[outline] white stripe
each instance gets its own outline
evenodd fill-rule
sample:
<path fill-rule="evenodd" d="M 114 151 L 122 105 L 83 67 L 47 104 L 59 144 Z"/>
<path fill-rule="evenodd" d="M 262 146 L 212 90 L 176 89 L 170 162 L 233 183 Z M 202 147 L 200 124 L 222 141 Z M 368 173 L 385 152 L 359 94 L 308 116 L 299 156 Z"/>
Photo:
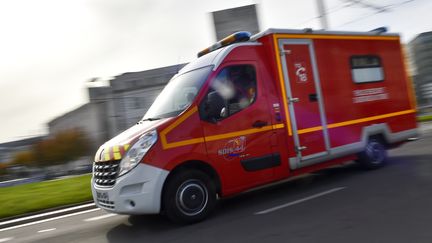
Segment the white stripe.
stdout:
<path fill-rule="evenodd" d="M 96 211 L 101 209 L 99 208 L 94 208 L 96 209 L 91 209 L 83 211 L 73 213 L 66 215 L 59 216 L 47 219 L 37 221 L 24 224 L 20 225 L 13 226 L 6 228 L 0 229 L 0 232 L 10 230 L 19 228 L 32 225 L 38 224 L 46 222 L 64 218 L 82 214 L 91 212 Z"/>
<path fill-rule="evenodd" d="M 291 202 L 281 205 L 274 207 L 261 211 L 254 213 L 256 215 L 265 214 L 287 207 L 303 202 L 319 197 L 335 192 L 347 188 L 345 187 L 339 187 L 333 189 L 316 194 L 308 197 Z"/>
<path fill-rule="evenodd" d="M 83 221 L 87 222 L 94 221 L 98 220 L 103 219 L 117 215 L 118 214 L 106 214 L 104 215 L 95 217 L 86 219 Z"/>
<path fill-rule="evenodd" d="M 51 229 L 47 229 L 38 231 L 38 233 L 42 233 L 52 231 L 57 229 L 55 228 L 49 228 Z"/>
<path fill-rule="evenodd" d="M 89 203 L 87 204 L 81 205 L 73 207 L 63 209 L 49 212 L 35 215 L 19 218 L 7 221 L 1 222 L 0 221 L 0 226 L 8 224 L 22 221 L 47 216 L 59 213 L 61 213 L 78 209 L 88 207 L 96 205 L 93 203 Z"/>
<path fill-rule="evenodd" d="M 1 181 L 0 184 L 3 184 L 12 182 L 16 182 L 28 179 L 30 178 L 19 178 L 21 179 L 17 179 L 5 181 Z"/>
<path fill-rule="evenodd" d="M 0 239 L 0 243 L 12 240 L 13 239 L 15 238 L 12 237 L 8 237 L 10 238 L 4 238 Z"/>

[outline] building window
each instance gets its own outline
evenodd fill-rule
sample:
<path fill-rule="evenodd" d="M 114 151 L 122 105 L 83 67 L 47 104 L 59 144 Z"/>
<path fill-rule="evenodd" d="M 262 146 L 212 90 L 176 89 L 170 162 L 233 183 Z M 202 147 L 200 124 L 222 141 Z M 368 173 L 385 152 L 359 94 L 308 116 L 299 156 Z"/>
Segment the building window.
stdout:
<path fill-rule="evenodd" d="M 380 57 L 372 55 L 365 55 L 363 56 L 352 56 L 350 60 L 351 64 L 351 71 L 354 83 L 359 83 L 376 82 L 384 80 L 384 73 Z"/>

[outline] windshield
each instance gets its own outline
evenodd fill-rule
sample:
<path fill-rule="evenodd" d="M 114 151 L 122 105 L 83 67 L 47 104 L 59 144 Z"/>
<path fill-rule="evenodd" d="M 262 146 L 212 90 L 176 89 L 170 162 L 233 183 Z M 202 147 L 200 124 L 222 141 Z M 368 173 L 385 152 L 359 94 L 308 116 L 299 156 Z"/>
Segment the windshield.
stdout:
<path fill-rule="evenodd" d="M 164 118 L 176 116 L 178 115 L 190 105 L 195 98 L 211 70 L 211 66 L 200 68 L 174 77 L 167 85 L 158 96 L 143 118 L 148 120 Z"/>

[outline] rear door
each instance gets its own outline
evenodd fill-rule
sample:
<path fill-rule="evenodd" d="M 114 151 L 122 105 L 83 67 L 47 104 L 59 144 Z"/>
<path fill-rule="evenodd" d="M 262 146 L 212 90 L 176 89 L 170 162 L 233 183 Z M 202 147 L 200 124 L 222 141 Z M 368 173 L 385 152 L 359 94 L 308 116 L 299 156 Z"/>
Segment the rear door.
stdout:
<path fill-rule="evenodd" d="M 313 46 L 311 40 L 279 40 L 279 47 L 284 55 L 281 58 L 284 76 L 285 86 L 287 93 L 287 101 L 292 122 L 293 133 L 295 148 L 297 154 L 297 158 L 301 161 L 311 159 L 325 155 L 329 149 L 329 144 L 323 103 Z"/>

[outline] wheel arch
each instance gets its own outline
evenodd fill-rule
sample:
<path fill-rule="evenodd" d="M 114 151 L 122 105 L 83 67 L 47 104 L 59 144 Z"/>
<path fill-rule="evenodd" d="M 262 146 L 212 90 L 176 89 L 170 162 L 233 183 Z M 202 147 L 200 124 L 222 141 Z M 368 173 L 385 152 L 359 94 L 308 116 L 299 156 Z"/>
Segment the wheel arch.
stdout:
<path fill-rule="evenodd" d="M 172 178 L 177 174 L 183 171 L 188 170 L 197 170 L 202 172 L 209 176 L 210 178 L 214 183 L 216 189 L 216 193 L 221 196 L 222 190 L 222 186 L 219 174 L 217 172 L 212 166 L 205 162 L 197 160 L 190 160 L 182 163 L 181 163 L 171 170 L 166 179 L 163 186 L 161 196 L 161 211 L 165 210 L 164 209 L 163 207 L 164 203 L 163 200 L 163 196 L 166 190 L 166 186 L 170 180 Z"/>
<path fill-rule="evenodd" d="M 361 138 L 362 147 L 365 147 L 368 141 L 372 139 L 377 139 L 381 141 L 384 145 L 388 146 L 394 139 L 392 139 L 392 135 L 391 131 L 386 123 L 383 123 L 379 124 L 375 124 L 368 126 L 364 127 L 362 131 L 362 140 Z"/>

